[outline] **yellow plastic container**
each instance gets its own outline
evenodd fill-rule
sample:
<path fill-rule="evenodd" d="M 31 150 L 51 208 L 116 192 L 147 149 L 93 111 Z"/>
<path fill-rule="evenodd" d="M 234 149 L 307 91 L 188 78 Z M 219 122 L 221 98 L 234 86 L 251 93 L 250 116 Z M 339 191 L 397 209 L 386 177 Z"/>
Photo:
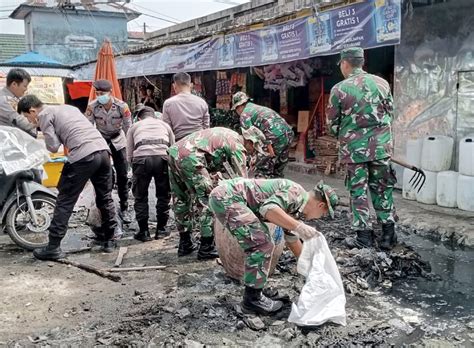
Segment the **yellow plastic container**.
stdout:
<path fill-rule="evenodd" d="M 43 166 L 45 170 L 48 177 L 48 178 L 42 181 L 42 184 L 47 187 L 57 187 L 64 165 L 64 163 L 62 162 L 48 162 L 43 165 Z M 62 157 L 65 155 L 61 154 L 53 154 L 49 157 L 54 158 Z"/>

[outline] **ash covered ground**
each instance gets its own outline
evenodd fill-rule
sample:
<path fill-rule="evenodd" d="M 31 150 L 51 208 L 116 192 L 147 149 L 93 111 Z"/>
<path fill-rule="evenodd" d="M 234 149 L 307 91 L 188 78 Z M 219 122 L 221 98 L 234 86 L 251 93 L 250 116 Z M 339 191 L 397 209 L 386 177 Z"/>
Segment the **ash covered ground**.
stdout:
<path fill-rule="evenodd" d="M 0 343 L 9 346 L 92 346 L 96 345 L 117 346 L 188 346 L 192 347 L 213 346 L 331 346 L 429 345 L 472 346 L 474 323 L 471 286 L 468 278 L 454 277 L 446 262 L 453 254 L 447 248 L 445 256 L 434 257 L 430 250 L 445 247 L 420 239 L 415 246 L 408 227 L 398 227 L 401 244 L 389 253 L 366 249 L 350 249 L 345 246 L 345 239 L 352 234 L 347 210 L 339 210 L 335 220 L 321 220 L 314 223 L 326 237 L 340 270 L 346 292 L 347 327 L 328 323 L 316 328 L 300 328 L 286 321 L 291 309 L 291 302 L 296 301 L 305 279 L 296 273 L 296 261 L 289 252 L 285 252 L 269 282 L 269 288 L 286 299 L 284 310 L 272 317 L 255 317 L 242 314 L 239 308 L 243 287 L 225 275 L 224 269 L 214 261 L 198 262 L 195 255 L 178 259 L 176 252 L 177 238 L 175 234 L 162 240 L 139 244 L 130 239 L 131 230 L 120 244 L 129 246 L 129 252 L 125 257 L 123 266 L 166 265 L 165 270 L 124 273 L 121 282 L 115 283 L 72 267 L 34 261 L 30 255 L 4 245 L 2 268 L 3 327 L 0 332 Z M 71 259 L 104 267 L 113 263 L 116 256 L 86 252 L 70 255 Z M 467 251 L 457 255 L 457 268 L 467 266 L 472 259 L 472 253 Z M 84 227 L 78 223 L 77 230 L 82 236 Z"/>

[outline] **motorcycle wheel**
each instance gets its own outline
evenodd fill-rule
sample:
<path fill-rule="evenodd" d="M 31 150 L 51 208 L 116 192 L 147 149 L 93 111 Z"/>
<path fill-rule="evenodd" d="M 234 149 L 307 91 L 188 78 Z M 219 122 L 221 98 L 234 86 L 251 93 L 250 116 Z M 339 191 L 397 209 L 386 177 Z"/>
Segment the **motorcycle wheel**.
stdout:
<path fill-rule="evenodd" d="M 6 216 L 6 230 L 12 240 L 19 246 L 30 251 L 37 248 L 45 247 L 48 243 L 48 230 L 52 220 L 56 201 L 53 197 L 39 193 L 32 195 L 32 200 L 35 207 L 38 221 L 38 225 L 34 225 L 29 214 L 27 202 L 24 198 L 20 198 L 19 205 L 17 201 L 10 207 Z"/>

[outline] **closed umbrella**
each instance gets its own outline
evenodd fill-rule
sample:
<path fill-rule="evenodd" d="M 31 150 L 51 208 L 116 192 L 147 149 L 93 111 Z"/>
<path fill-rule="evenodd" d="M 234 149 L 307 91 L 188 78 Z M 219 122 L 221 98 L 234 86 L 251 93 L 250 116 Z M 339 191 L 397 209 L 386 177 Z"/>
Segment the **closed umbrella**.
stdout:
<path fill-rule="evenodd" d="M 101 48 L 98 53 L 94 78 L 94 81 L 105 79 L 112 83 L 112 95 L 118 99 L 122 100 L 121 90 L 119 85 L 116 72 L 114 55 L 112 46 L 111 42 L 106 38 Z M 89 101 L 96 99 L 96 95 L 94 87 L 92 88 L 89 97 Z"/>

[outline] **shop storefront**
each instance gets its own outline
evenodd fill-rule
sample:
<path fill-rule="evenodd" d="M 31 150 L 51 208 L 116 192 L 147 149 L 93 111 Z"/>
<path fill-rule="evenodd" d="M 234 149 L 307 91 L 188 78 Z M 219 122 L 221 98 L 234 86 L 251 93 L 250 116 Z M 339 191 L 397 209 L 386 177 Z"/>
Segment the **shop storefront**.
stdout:
<path fill-rule="evenodd" d="M 398 44 L 400 36 L 400 0 L 372 0 L 314 14 L 306 13 L 300 17 L 282 22 L 281 17 L 255 30 L 247 30 L 210 37 L 188 44 L 167 46 L 153 51 L 133 55 L 117 57 L 117 72 L 122 84 L 124 99 L 132 106 L 147 99 L 147 89 L 158 109 L 174 92 L 171 86 L 172 74 L 179 71 L 189 72 L 193 80 L 195 93 L 202 96 L 210 105 L 213 115 L 213 125 L 224 125 L 238 129 L 237 118 L 230 110 L 231 97 L 234 92 L 241 90 L 250 95 L 256 103 L 270 107 L 280 113 L 294 128 L 299 143 L 294 155 L 300 160 L 336 163 L 335 141 L 324 139 L 318 143 L 318 139 L 325 135 L 325 109 L 331 87 L 342 79 L 337 63 L 337 53 L 345 47 L 360 46 L 366 49 L 367 70 L 393 81 L 393 46 Z M 93 66 L 85 66 L 78 71 L 79 77 L 92 76 Z"/>

